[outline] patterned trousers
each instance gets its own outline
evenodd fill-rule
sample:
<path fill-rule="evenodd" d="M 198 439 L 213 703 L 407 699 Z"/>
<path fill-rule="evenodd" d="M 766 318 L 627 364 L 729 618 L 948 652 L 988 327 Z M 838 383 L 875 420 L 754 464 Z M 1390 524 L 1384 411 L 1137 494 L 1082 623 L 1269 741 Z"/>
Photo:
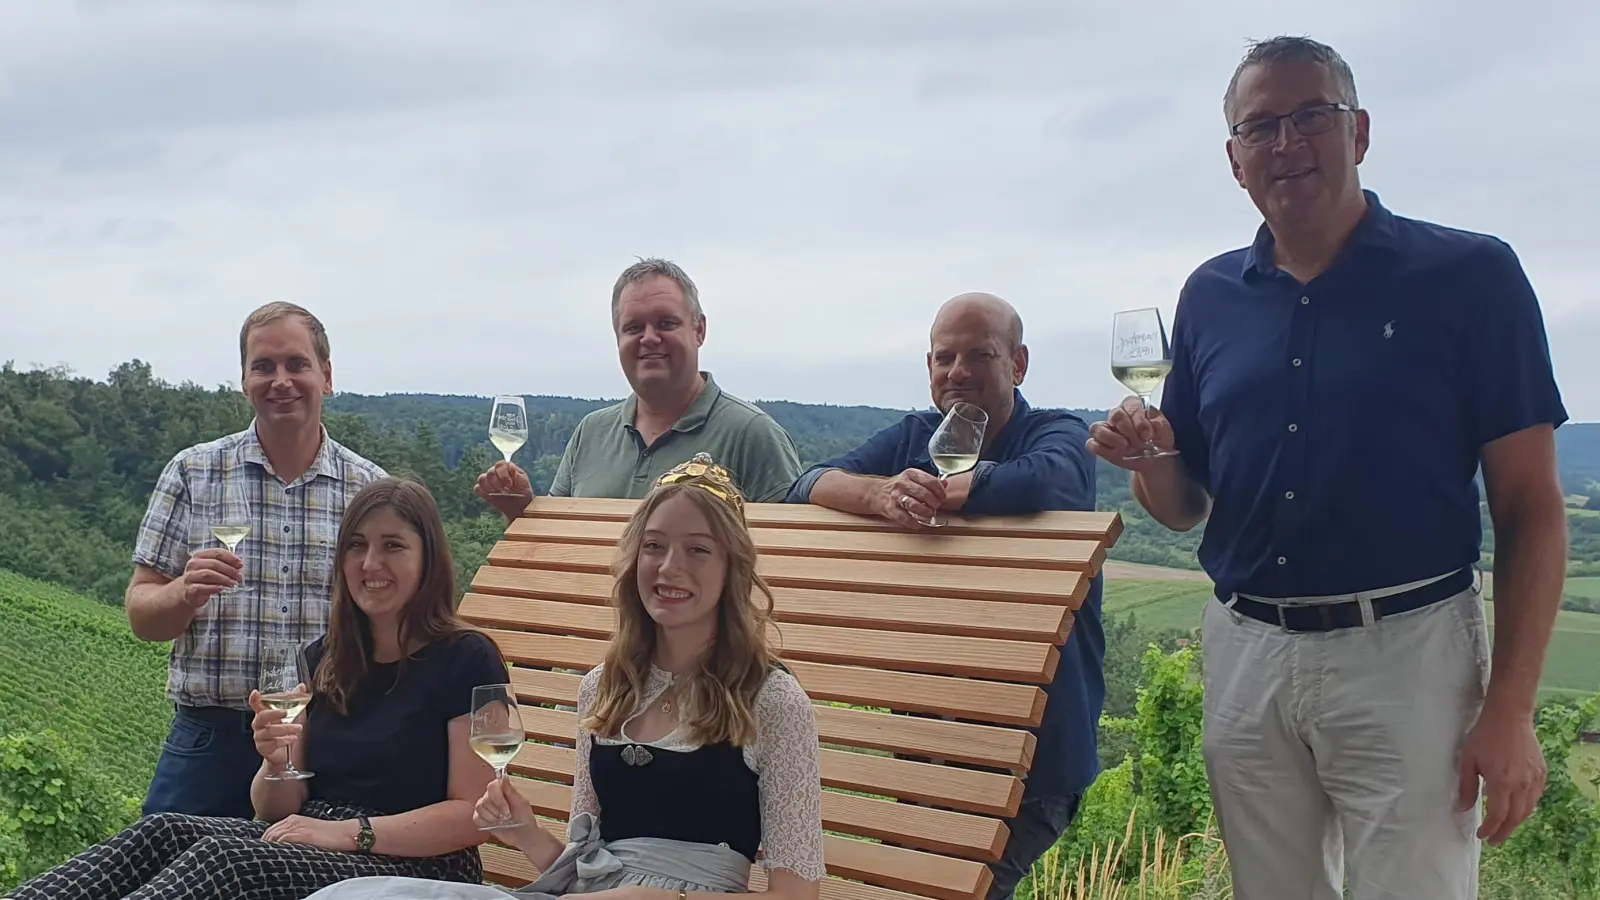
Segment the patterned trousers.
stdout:
<path fill-rule="evenodd" d="M 10 897 L 18 900 L 299 900 L 326 886 L 354 877 L 392 875 L 472 883 L 482 882 L 482 866 L 475 847 L 436 857 L 415 858 L 360 854 L 260 840 L 267 823 L 235 818 L 198 817 L 175 813 L 162 813 L 144 817 L 132 826 L 22 885 Z M 327 820 L 349 820 L 364 811 L 310 800 L 301 810 L 301 815 Z"/>

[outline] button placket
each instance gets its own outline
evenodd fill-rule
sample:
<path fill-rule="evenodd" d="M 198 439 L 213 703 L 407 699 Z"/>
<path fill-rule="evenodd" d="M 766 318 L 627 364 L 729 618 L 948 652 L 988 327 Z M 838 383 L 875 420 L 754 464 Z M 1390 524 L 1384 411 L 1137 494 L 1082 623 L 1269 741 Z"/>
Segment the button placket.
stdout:
<path fill-rule="evenodd" d="M 1310 374 L 1305 363 L 1312 349 L 1310 311 L 1291 313 L 1292 322 L 1289 337 L 1289 355 L 1290 376 L 1286 406 L 1291 420 L 1301 416 L 1309 388 L 1306 382 Z M 1303 466 L 1295 464 L 1296 459 L 1303 463 L 1303 455 L 1307 450 L 1303 443 L 1296 443 L 1285 455 L 1286 466 L 1278 472 L 1281 479 L 1292 484 L 1303 476 Z M 1282 501 L 1287 502 L 1295 501 L 1297 494 L 1293 488 L 1280 484 Z M 1299 429 L 1298 420 L 1285 423 L 1287 433 L 1297 436 Z M 1275 561 L 1280 568 L 1289 564 L 1288 555 L 1277 555 Z M 1309 307 L 1312 301 L 1308 294 L 1301 294 L 1298 306 Z M 1291 513 L 1285 512 L 1291 521 L 1298 518 Z"/>

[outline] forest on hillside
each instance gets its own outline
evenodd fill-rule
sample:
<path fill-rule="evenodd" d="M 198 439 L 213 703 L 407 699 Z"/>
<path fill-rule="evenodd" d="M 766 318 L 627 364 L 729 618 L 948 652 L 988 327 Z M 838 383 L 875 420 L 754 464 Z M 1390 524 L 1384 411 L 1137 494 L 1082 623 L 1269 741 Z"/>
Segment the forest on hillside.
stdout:
<path fill-rule="evenodd" d="M 131 566 L 131 545 L 151 489 L 162 467 L 179 449 L 245 428 L 252 417 L 248 403 L 235 388 L 166 383 L 140 360 L 123 363 L 100 381 L 57 368 L 22 371 L 10 364 L 0 367 L 0 568 L 59 584 L 109 602 L 119 603 Z M 439 502 L 465 583 L 504 528 L 501 519 L 470 491 L 475 478 L 497 456 L 487 441 L 488 399 L 462 396 L 341 394 L 328 401 L 324 420 L 331 436 L 394 473 L 409 473 L 428 485 Z M 809 465 L 849 449 L 906 413 L 902 410 L 762 401 L 760 405 L 794 436 L 803 464 Z M 1098 507 L 1122 511 L 1126 530 L 1110 555 L 1121 560 L 1193 568 L 1201 531 L 1175 535 L 1145 518 L 1131 497 L 1126 473 L 1102 463 L 1097 471 Z M 610 401 L 530 396 L 527 400 L 531 437 L 516 457 L 540 491 L 547 489 L 565 443 L 582 416 Z M 1570 493 L 1590 492 L 1585 501 L 1597 514 L 1572 516 L 1572 559 L 1580 566 L 1600 566 L 1600 484 L 1580 475 L 1568 475 Z M 1563 429 L 1592 444 L 1593 457 L 1579 453 L 1579 470 L 1600 472 L 1599 424 Z M 1485 548 L 1493 545 L 1486 517 Z M 1100 413 L 1079 411 L 1092 421 Z"/>

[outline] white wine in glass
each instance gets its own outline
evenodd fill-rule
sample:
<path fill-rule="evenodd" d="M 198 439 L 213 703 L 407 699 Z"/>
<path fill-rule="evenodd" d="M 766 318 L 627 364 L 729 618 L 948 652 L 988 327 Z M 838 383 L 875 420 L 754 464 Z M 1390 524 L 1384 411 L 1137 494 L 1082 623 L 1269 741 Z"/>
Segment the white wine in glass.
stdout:
<path fill-rule="evenodd" d="M 283 709 L 288 711 L 282 722 L 291 724 L 307 707 L 311 698 L 305 686 L 310 681 L 310 672 L 305 660 L 302 648 L 296 644 L 283 642 L 262 642 L 258 687 L 263 704 L 272 709 Z M 287 763 L 283 771 L 275 774 L 263 774 L 262 779 L 272 781 L 300 780 L 315 777 L 313 773 L 296 768 L 293 761 L 294 742 L 290 742 Z"/>
<path fill-rule="evenodd" d="M 1149 397 L 1162 383 L 1172 368 L 1171 351 L 1167 333 L 1158 309 L 1152 307 L 1118 312 L 1114 318 L 1111 368 L 1114 378 L 1139 397 L 1143 406 L 1149 409 Z M 1152 441 L 1124 458 L 1131 460 L 1154 458 L 1177 455 L 1177 451 L 1158 449 Z"/>
<path fill-rule="evenodd" d="M 251 531 L 251 512 L 243 483 L 236 479 L 227 479 L 219 490 L 215 512 L 216 519 L 211 524 L 211 534 L 231 552 L 236 552 L 236 547 Z"/>
<path fill-rule="evenodd" d="M 929 441 L 929 453 L 934 466 L 939 470 L 942 480 L 974 468 L 981 452 L 988 416 L 983 409 L 971 403 L 957 402 L 952 405 Z M 946 524 L 936 512 L 925 523 L 937 527 Z"/>
<path fill-rule="evenodd" d="M 475 685 L 472 693 L 469 732 L 469 747 L 494 769 L 497 779 L 503 779 L 508 765 L 520 750 L 525 739 L 525 732 L 521 722 L 514 690 L 509 684 Z M 517 823 L 511 818 L 481 826 L 480 830 L 494 830 L 516 827 Z"/>
<path fill-rule="evenodd" d="M 524 445 L 528 438 L 528 423 L 524 400 L 521 396 L 503 395 L 495 398 L 489 428 L 490 442 L 500 451 L 505 461 L 510 462 L 514 453 Z M 518 496 L 510 492 L 493 492 L 493 496 Z"/>

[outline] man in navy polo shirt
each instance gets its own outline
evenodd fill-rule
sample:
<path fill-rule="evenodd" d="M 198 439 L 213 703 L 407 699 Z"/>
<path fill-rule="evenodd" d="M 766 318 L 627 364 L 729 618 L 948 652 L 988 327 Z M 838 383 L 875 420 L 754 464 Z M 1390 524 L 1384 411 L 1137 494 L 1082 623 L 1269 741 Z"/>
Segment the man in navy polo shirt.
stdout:
<path fill-rule="evenodd" d="M 1190 276 L 1180 296 L 1173 331 L 1173 364 L 1159 412 L 1128 401 L 1091 429 L 1090 450 L 1132 472 L 1135 495 L 1155 519 L 1179 531 L 1208 519 L 1199 559 L 1218 588 L 1203 617 L 1205 762 L 1238 897 L 1337 900 L 1347 868 L 1352 898 L 1475 898 L 1479 839 L 1500 843 L 1534 810 L 1547 774 L 1532 724 L 1535 693 L 1565 574 L 1565 516 L 1555 468 L 1553 430 L 1567 419 L 1554 379 L 1539 304 L 1515 254 L 1502 240 L 1393 215 L 1358 184 L 1357 169 L 1369 145 L 1369 117 L 1358 105 L 1351 70 L 1332 48 L 1303 38 L 1278 38 L 1253 46 L 1239 66 L 1225 98 L 1232 171 L 1266 220 L 1251 246 L 1206 261 Z M 1476 569 L 1481 535 L 1475 474 L 1480 466 L 1495 530 L 1496 628 L 1491 654 Z M 1179 456 L 1130 460 L 1146 437 Z"/>
<path fill-rule="evenodd" d="M 960 294 L 942 305 L 932 325 L 927 363 L 935 411 L 914 412 L 868 439 L 861 447 L 804 472 L 787 498 L 885 519 L 918 531 L 937 509 L 969 516 L 1025 514 L 1045 510 L 1093 510 L 1095 506 L 1095 463 L 1085 448 L 1089 433 L 1082 419 L 1062 411 L 1031 408 L 1018 389 L 1025 376 L 1029 357 L 1019 316 L 1007 302 L 987 293 Z M 1035 861 L 1054 844 L 1075 816 L 1083 794 L 1098 774 L 1096 730 L 1104 698 L 1104 639 L 1101 621 L 1102 577 L 1095 577 L 1064 646 L 1039 730 L 1035 760 L 1001 860 L 994 865 L 989 900 L 1008 898 Z M 979 464 L 941 484 L 928 453 L 929 438 L 955 402 L 975 403 L 989 415 Z"/>

